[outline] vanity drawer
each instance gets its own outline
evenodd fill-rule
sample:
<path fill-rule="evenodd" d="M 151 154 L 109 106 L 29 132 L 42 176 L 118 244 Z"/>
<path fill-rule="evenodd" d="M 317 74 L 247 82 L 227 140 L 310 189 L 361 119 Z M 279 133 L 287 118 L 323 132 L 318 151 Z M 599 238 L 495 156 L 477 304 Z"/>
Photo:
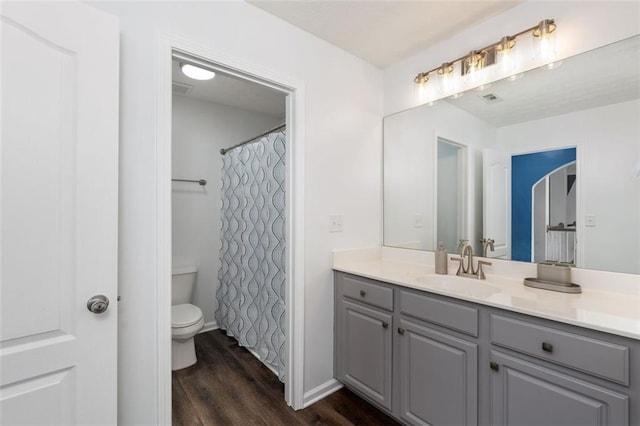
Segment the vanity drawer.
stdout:
<path fill-rule="evenodd" d="M 363 302 L 389 311 L 393 311 L 393 291 L 391 288 L 376 284 L 368 280 L 363 279 L 346 275 L 343 275 L 342 280 L 342 286 L 343 296 Z"/>
<path fill-rule="evenodd" d="M 400 290 L 400 310 L 402 314 L 426 321 L 457 331 L 476 337 L 478 336 L 478 310 L 474 308 L 442 300 L 425 295 Z"/>
<path fill-rule="evenodd" d="M 492 343 L 501 346 L 594 375 L 625 385 L 629 385 L 629 348 L 624 346 L 526 322 L 498 315 L 491 314 L 491 337 Z"/>

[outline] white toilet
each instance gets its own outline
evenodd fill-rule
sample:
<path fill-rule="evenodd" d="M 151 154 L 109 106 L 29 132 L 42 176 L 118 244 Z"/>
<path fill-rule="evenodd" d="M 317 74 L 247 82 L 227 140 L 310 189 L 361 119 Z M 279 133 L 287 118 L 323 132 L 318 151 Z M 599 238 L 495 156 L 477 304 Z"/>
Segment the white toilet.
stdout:
<path fill-rule="evenodd" d="M 197 271 L 196 267 L 183 267 L 179 268 L 174 268 L 172 274 L 172 371 L 188 367 L 196 363 L 196 358 L 194 342 L 194 336 L 204 327 L 204 317 L 200 308 L 190 303 L 191 299 Z"/>

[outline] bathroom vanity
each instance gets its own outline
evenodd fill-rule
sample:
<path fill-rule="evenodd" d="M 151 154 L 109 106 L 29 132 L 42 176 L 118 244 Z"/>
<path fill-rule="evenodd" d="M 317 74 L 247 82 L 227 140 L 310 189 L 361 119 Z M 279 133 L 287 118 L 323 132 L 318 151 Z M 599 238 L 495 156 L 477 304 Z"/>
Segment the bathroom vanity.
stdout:
<path fill-rule="evenodd" d="M 460 425 L 487 424 L 496 425 L 533 424 L 627 425 L 640 423 L 640 301 L 638 293 L 620 294 L 585 288 L 582 295 L 569 295 L 527 288 L 517 281 L 494 276 L 482 281 L 447 275 L 434 275 L 432 266 L 377 259 L 335 262 L 335 377 L 356 393 L 403 423 L 421 425 L 455 424 Z"/>

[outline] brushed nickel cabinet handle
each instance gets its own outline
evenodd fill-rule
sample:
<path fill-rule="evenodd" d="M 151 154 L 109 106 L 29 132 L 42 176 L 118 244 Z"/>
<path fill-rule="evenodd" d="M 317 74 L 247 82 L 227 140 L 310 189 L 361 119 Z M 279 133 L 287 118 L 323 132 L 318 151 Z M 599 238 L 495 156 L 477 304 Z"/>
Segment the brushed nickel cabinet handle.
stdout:
<path fill-rule="evenodd" d="M 386 322 L 382 322 L 382 327 L 386 329 L 387 327 L 388 329 L 389 324 Z"/>
<path fill-rule="evenodd" d="M 405 333 L 405 329 L 403 328 L 398 328 L 398 332 L 400 335 L 404 335 Z"/>
<path fill-rule="evenodd" d="M 491 370 L 495 371 L 499 371 L 499 364 L 496 362 L 490 362 L 490 366 Z"/>
<path fill-rule="evenodd" d="M 542 350 L 546 352 L 551 353 L 553 352 L 553 345 L 549 343 L 545 342 L 543 342 L 542 345 Z"/>
<path fill-rule="evenodd" d="M 360 295 L 361 297 L 365 297 L 366 296 L 366 292 L 364 290 L 360 290 Z"/>

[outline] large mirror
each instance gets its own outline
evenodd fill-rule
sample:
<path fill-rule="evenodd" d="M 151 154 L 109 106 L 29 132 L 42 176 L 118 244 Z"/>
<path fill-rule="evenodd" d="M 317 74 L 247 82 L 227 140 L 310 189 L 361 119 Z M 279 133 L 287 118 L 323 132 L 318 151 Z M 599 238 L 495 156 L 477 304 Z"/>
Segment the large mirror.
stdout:
<path fill-rule="evenodd" d="M 528 262 L 555 261 L 591 269 L 640 274 L 640 35 L 491 84 L 487 87 L 467 91 L 461 97 L 442 99 L 431 105 L 422 105 L 384 118 L 384 245 L 433 251 L 442 241 L 449 252 L 455 252 L 460 240 L 467 240 L 480 256 L 485 248 L 487 256 Z M 493 240 L 493 247 L 489 244 L 482 244 L 482 240 Z"/>

